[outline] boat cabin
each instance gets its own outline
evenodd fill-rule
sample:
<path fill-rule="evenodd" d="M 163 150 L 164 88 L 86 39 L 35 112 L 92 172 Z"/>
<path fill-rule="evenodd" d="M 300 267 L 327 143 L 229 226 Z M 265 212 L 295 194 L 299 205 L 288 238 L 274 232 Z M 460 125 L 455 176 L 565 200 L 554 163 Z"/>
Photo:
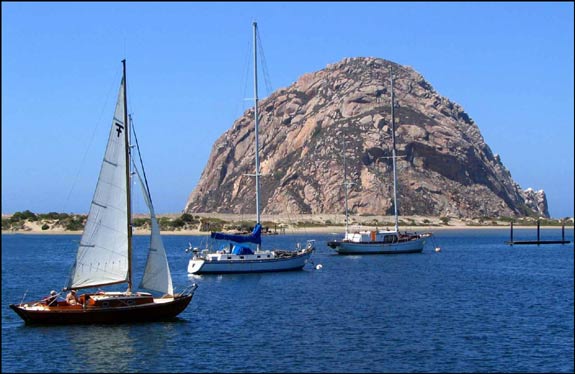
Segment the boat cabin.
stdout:
<path fill-rule="evenodd" d="M 359 231 L 346 233 L 344 240 L 346 241 L 359 243 L 360 242 L 372 242 L 387 243 L 391 244 L 399 241 L 399 233 L 395 231 L 381 230 L 380 231 L 374 230 L 369 231 Z"/>

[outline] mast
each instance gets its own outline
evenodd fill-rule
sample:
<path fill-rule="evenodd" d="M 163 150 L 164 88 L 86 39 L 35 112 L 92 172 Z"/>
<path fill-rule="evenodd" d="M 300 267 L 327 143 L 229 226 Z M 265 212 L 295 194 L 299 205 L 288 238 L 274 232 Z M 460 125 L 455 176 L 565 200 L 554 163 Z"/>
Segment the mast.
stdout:
<path fill-rule="evenodd" d="M 131 194 L 130 171 L 130 161 L 129 138 L 130 129 L 128 116 L 127 103 L 127 90 L 126 67 L 126 60 L 122 59 L 123 69 L 123 80 L 124 110 L 124 120 L 125 130 L 124 134 L 125 150 L 125 157 L 126 163 L 125 167 L 126 177 L 127 207 L 127 224 L 128 246 L 128 270 L 127 274 L 128 280 L 128 288 L 127 292 L 131 292 L 132 288 L 132 239 L 131 216 Z"/>
<path fill-rule="evenodd" d="M 393 176 L 393 183 L 394 215 L 395 231 L 398 232 L 398 218 L 397 195 L 397 182 L 396 159 L 396 151 L 395 128 L 394 101 L 394 93 L 393 88 L 394 84 L 393 77 L 393 69 L 391 66 L 390 70 L 391 92 L 391 115 L 392 127 L 391 125 L 392 133 L 392 154 Z"/>
<path fill-rule="evenodd" d="M 253 25 L 253 39 L 254 51 L 253 55 L 254 61 L 254 106 L 255 138 L 255 178 L 256 200 L 256 212 L 257 224 L 261 223 L 260 222 L 260 193 L 259 189 L 260 187 L 259 178 L 260 174 L 259 165 L 259 150 L 258 127 L 258 94 L 257 71 L 257 24 L 254 20 Z M 258 247 L 259 250 L 259 244 Z"/>
<path fill-rule="evenodd" d="M 347 176 L 346 155 L 346 143 L 344 139 L 343 145 L 344 147 L 343 152 L 344 174 L 345 197 L 345 229 L 346 235 L 348 232 L 348 220 L 349 215 L 348 206 L 348 190 L 351 184 L 351 183 L 347 181 Z"/>

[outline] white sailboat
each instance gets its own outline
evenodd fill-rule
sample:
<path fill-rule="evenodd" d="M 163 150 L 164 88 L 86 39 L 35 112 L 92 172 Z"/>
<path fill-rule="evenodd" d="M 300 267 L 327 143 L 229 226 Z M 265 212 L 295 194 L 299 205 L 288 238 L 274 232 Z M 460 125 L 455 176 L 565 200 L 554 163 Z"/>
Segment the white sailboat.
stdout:
<path fill-rule="evenodd" d="M 309 239 L 304 247 L 298 243 L 295 250 L 262 250 L 261 245 L 260 192 L 260 179 L 258 132 L 258 100 L 257 67 L 257 23 L 253 22 L 254 66 L 254 101 L 255 147 L 255 165 L 256 215 L 257 221 L 252 233 L 248 235 L 235 235 L 213 232 L 211 238 L 217 240 L 224 240 L 228 242 L 225 248 L 217 250 L 208 248 L 200 250 L 196 248 L 192 249 L 192 256 L 189 261 L 188 268 L 188 273 L 193 274 L 251 273 L 262 272 L 274 272 L 298 270 L 302 269 L 308 261 L 314 249 L 314 241 Z"/>
<path fill-rule="evenodd" d="M 104 291 L 88 292 L 66 301 L 58 301 L 57 296 L 51 299 L 9 305 L 26 323 L 54 324 L 139 322 L 171 319 L 183 311 L 190 302 L 197 286 L 193 284 L 181 293 L 174 293 L 169 265 L 142 165 L 141 174 L 133 161 L 129 144 L 131 126 L 127 112 L 126 77 L 126 65 L 123 59 L 123 75 L 107 144 L 96 188 L 67 286 L 63 291 L 96 288 L 127 283 L 127 290 L 123 292 Z M 145 270 L 139 287 L 150 292 L 133 292 L 131 200 L 131 164 L 142 187 L 144 198 L 150 211 L 151 225 L 150 245 Z M 140 153 L 134 131 L 135 147 Z M 155 297 L 151 292 L 158 293 L 162 297 Z"/>
<path fill-rule="evenodd" d="M 427 238 L 431 236 L 430 232 L 421 234 L 405 232 L 401 233 L 399 229 L 398 219 L 397 196 L 397 182 L 396 157 L 394 103 L 393 82 L 393 71 L 390 72 L 391 92 L 392 142 L 393 142 L 392 153 L 393 177 L 393 197 L 395 226 L 393 230 L 350 230 L 348 224 L 347 193 L 349 182 L 344 181 L 346 189 L 345 201 L 346 207 L 346 231 L 343 239 L 328 241 L 327 245 L 340 254 L 388 254 L 411 253 L 418 253 L 422 252 Z"/>

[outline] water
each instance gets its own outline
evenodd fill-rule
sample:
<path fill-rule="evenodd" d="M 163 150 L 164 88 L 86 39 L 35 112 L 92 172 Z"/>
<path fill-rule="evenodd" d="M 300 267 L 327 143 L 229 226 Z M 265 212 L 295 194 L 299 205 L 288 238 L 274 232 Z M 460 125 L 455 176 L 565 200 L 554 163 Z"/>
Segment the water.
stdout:
<path fill-rule="evenodd" d="M 57 326 L 27 326 L 7 305 L 21 300 L 27 289 L 26 300 L 36 299 L 64 286 L 79 236 L 2 235 L 2 372 L 574 372 L 573 324 L 574 296 L 573 230 L 566 231 L 570 245 L 510 246 L 502 244 L 510 236 L 507 230 L 436 231 L 435 243 L 428 243 L 423 254 L 346 256 L 335 255 L 324 243 L 335 236 L 327 234 L 289 235 L 264 238 L 264 245 L 276 244 L 293 248 L 296 242 L 312 237 L 318 241 L 312 260 L 323 267 L 318 271 L 309 263 L 303 271 L 273 274 L 188 276 L 186 272 L 188 256 L 184 251 L 188 244 L 199 245 L 202 237 L 164 236 L 175 287 L 180 289 L 194 282 L 199 286 L 191 303 L 176 322 L 123 325 Z M 147 238 L 135 237 L 136 265 L 142 265 Z M 536 231 L 515 230 L 515 238 L 534 239 Z M 559 239 L 560 230 L 542 230 L 542 239 Z M 433 250 L 435 244 L 443 249 L 438 254 Z M 141 266 L 135 274 L 139 281 Z"/>

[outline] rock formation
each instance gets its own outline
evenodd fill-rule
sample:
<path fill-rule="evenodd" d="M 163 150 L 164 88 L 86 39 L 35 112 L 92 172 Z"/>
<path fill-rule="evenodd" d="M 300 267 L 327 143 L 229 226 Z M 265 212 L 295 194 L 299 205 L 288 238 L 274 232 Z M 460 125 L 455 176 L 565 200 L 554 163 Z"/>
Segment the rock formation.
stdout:
<path fill-rule="evenodd" d="M 344 209 L 344 171 L 343 154 L 345 148 L 348 181 L 355 183 L 349 190 L 348 203 L 352 214 L 379 215 L 393 215 L 393 183 L 391 154 L 390 69 L 394 71 L 395 119 L 397 152 L 398 204 L 400 215 L 423 215 L 468 218 L 479 217 L 512 217 L 532 215 L 549 217 L 544 191 L 523 190 L 514 181 L 498 155 L 494 154 L 484 140 L 477 125 L 459 105 L 438 94 L 422 76 L 411 68 L 378 58 L 347 58 L 318 72 L 303 75 L 289 87 L 278 90 L 259 103 L 260 122 L 261 208 L 263 214 L 298 213 L 341 213 Z M 255 212 L 255 179 L 245 174 L 254 174 L 254 127 L 253 108 L 246 111 L 214 144 L 207 164 L 199 182 L 186 203 L 185 212 L 210 212 L 251 214 Z"/>

